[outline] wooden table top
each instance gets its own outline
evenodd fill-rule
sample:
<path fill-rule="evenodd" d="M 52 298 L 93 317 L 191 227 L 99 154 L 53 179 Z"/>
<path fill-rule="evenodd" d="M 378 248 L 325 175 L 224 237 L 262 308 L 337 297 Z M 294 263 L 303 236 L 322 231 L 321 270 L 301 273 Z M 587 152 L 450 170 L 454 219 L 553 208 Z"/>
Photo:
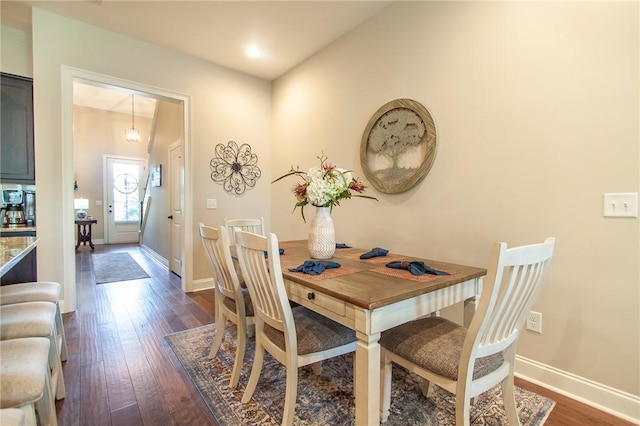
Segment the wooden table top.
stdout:
<path fill-rule="evenodd" d="M 387 256 L 361 260 L 358 256 L 370 250 L 361 248 L 338 249 L 330 260 L 340 263 L 341 267 L 336 269 L 329 269 L 317 276 L 293 272 L 287 269 L 297 267 L 306 260 L 311 260 L 308 252 L 306 239 L 296 241 L 281 241 L 278 245 L 286 251 L 280 257 L 283 275 L 286 279 L 306 286 L 357 306 L 370 310 L 473 279 L 486 275 L 486 269 L 418 258 L 390 252 Z M 385 264 L 394 260 L 421 261 L 435 269 L 448 272 L 450 275 L 435 276 L 431 275 L 413 276 L 409 271 L 386 268 Z"/>
<path fill-rule="evenodd" d="M 8 271 L 18 263 L 30 252 L 36 247 L 38 241 L 37 237 L 0 237 L 0 277 Z"/>

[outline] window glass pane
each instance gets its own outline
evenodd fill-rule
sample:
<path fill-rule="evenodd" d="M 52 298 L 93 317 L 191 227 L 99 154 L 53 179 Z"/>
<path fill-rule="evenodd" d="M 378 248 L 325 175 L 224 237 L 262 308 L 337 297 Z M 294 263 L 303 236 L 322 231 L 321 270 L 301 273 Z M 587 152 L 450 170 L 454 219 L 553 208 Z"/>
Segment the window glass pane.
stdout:
<path fill-rule="evenodd" d="M 114 220 L 117 222 L 139 222 L 140 218 L 139 187 L 139 182 L 137 176 L 139 176 L 139 168 L 137 164 L 123 163 L 113 163 L 113 170 L 114 181 L 113 192 L 113 206 Z"/>

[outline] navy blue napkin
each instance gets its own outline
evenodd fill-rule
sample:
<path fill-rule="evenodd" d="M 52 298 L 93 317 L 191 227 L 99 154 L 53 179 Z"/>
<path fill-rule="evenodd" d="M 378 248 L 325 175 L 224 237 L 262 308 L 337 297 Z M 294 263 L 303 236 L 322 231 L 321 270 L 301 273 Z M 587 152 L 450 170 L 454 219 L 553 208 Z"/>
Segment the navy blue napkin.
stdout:
<path fill-rule="evenodd" d="M 325 271 L 325 269 L 339 268 L 341 266 L 339 263 L 331 261 L 310 260 L 306 260 L 303 264 L 295 268 L 289 268 L 289 271 L 294 272 L 302 272 L 306 274 L 313 275 L 318 275 Z"/>
<path fill-rule="evenodd" d="M 378 247 L 374 247 L 371 251 L 364 253 L 360 255 L 360 259 L 368 259 L 376 257 L 382 257 L 387 255 L 389 251 L 385 249 Z"/>
<path fill-rule="evenodd" d="M 284 254 L 285 250 L 282 248 L 279 249 L 279 254 L 282 255 Z M 266 251 L 264 251 L 264 254 L 265 258 L 268 258 L 268 252 Z"/>
<path fill-rule="evenodd" d="M 442 271 L 436 270 L 430 267 L 421 261 L 394 261 L 386 264 L 385 266 L 390 268 L 399 269 L 405 269 L 410 271 L 414 275 L 422 275 L 426 274 L 435 275 L 449 275 L 449 273 Z"/>
<path fill-rule="evenodd" d="M 346 245 L 348 244 L 340 243 L 336 243 L 336 249 L 352 248 L 351 247 L 351 246 Z"/>

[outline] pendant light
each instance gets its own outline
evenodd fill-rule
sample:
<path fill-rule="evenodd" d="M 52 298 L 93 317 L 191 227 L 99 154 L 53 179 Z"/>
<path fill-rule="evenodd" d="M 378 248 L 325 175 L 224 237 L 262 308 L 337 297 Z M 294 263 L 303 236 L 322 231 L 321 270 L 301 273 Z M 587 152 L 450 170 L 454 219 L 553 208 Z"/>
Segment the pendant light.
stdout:
<path fill-rule="evenodd" d="M 125 135 L 127 142 L 134 143 L 140 143 L 140 132 L 135 128 L 134 121 L 134 95 L 132 95 L 132 125 L 130 129 L 125 130 Z"/>

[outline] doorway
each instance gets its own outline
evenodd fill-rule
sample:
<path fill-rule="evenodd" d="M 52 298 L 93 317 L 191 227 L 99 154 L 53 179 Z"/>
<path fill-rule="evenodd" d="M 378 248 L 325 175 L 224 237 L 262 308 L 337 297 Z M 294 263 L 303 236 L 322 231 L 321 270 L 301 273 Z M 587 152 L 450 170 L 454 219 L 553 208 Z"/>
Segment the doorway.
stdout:
<path fill-rule="evenodd" d="M 109 88 L 114 87 L 126 90 L 133 94 L 142 94 L 175 103 L 182 103 L 182 117 L 184 133 L 183 138 L 183 158 L 185 171 L 184 176 L 184 205 L 188 207 L 192 203 L 191 174 L 190 115 L 190 100 L 189 96 L 141 83 L 133 82 L 70 67 L 62 66 L 62 100 L 63 156 L 73 164 L 74 154 L 73 127 L 73 83 L 77 82 Z M 74 252 L 65 250 L 63 255 L 64 279 L 64 312 L 69 312 L 75 310 L 76 299 L 75 278 L 75 257 Z M 182 232 L 184 260 L 182 267 L 181 288 L 186 292 L 191 291 L 192 283 L 192 261 L 190 248 L 193 244 L 193 235 L 189 232 Z M 62 194 L 62 212 L 64 217 L 73 217 L 73 190 L 74 184 L 73 167 L 66 167 L 63 172 L 63 183 L 65 188 L 70 188 Z M 61 225 L 64 238 L 64 246 L 74 246 L 73 222 L 65 222 Z M 192 217 L 191 209 L 185 208 L 183 219 L 184 229 L 191 229 Z"/>

